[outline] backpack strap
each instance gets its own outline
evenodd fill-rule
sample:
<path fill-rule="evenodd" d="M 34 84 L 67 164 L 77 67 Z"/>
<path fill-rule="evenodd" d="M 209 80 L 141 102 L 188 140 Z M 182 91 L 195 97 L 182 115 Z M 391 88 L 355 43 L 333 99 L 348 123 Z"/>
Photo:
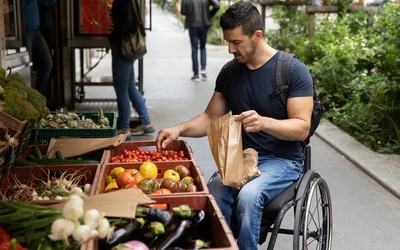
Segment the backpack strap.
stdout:
<path fill-rule="evenodd" d="M 232 59 L 228 64 L 225 69 L 224 76 L 224 88 L 222 92 L 223 96 L 226 98 L 227 98 L 226 91 L 226 86 L 231 82 L 236 70 L 236 69 L 238 65 L 238 61 L 237 63 L 236 59 Z"/>
<path fill-rule="evenodd" d="M 286 107 L 288 91 L 289 89 L 289 67 L 291 60 L 296 56 L 293 54 L 282 51 L 280 51 L 276 67 L 275 76 L 275 85 L 276 87 L 274 91 L 269 94 L 272 98 L 278 95 L 283 103 L 284 107 Z"/>

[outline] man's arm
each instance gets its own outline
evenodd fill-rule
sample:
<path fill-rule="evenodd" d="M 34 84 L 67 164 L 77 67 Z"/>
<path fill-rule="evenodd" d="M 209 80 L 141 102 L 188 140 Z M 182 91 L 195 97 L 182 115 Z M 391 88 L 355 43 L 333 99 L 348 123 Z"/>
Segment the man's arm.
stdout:
<path fill-rule="evenodd" d="M 185 137 L 192 137 L 196 138 L 206 136 L 206 125 L 207 125 L 225 114 L 229 112 L 225 99 L 222 94 L 218 92 L 214 92 L 214 93 L 205 111 L 190 120 L 169 128 L 162 129 L 158 134 L 156 140 L 156 144 L 158 149 L 162 149 L 166 147 L 170 142 L 177 140 L 180 136 Z"/>
<path fill-rule="evenodd" d="M 236 119 L 238 121 L 242 121 L 244 130 L 247 132 L 255 132 L 262 131 L 282 140 L 291 141 L 302 141 L 306 139 L 309 133 L 310 123 L 313 106 L 313 96 L 303 97 L 289 98 L 287 101 L 287 109 L 288 119 L 283 120 L 279 120 L 268 117 L 263 117 L 253 110 L 241 113 Z"/>
<path fill-rule="evenodd" d="M 210 18 L 212 18 L 218 11 L 220 7 L 220 3 L 216 0 L 211 0 L 210 3 L 210 4 L 212 7 L 211 11 L 210 12 Z"/>

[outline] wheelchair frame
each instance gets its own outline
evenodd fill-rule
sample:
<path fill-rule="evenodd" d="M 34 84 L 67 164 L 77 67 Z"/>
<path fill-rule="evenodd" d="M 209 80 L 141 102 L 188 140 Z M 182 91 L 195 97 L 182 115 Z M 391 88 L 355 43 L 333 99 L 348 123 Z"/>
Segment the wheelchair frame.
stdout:
<path fill-rule="evenodd" d="M 278 234 L 288 234 L 293 235 L 293 250 L 300 250 L 314 249 L 325 250 L 330 250 L 332 243 L 332 204 L 329 189 L 327 183 L 316 171 L 311 169 L 311 146 L 305 145 L 303 149 L 305 156 L 304 166 L 300 178 L 269 203 L 264 206 L 260 230 L 259 245 L 261 245 L 266 241 L 268 233 L 271 233 L 268 244 L 267 250 L 274 249 Z M 294 215 L 294 224 L 292 229 L 280 228 L 285 215 L 293 207 Z M 217 170 L 210 179 L 211 180 L 218 172 Z"/>

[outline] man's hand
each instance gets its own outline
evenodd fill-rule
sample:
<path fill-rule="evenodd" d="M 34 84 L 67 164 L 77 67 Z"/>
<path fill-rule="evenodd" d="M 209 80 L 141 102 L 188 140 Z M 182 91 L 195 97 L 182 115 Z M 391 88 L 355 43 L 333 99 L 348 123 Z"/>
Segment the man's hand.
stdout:
<path fill-rule="evenodd" d="M 156 146 L 158 150 L 164 150 L 168 145 L 170 143 L 177 140 L 179 137 L 179 129 L 176 127 L 172 127 L 168 128 L 165 128 L 159 131 L 159 132 L 156 139 Z"/>
<path fill-rule="evenodd" d="M 243 129 L 247 132 L 258 132 L 263 129 L 264 121 L 260 115 L 255 111 L 253 110 L 249 110 L 251 111 L 246 111 L 241 113 L 240 115 L 234 116 L 236 121 L 242 122 Z"/>

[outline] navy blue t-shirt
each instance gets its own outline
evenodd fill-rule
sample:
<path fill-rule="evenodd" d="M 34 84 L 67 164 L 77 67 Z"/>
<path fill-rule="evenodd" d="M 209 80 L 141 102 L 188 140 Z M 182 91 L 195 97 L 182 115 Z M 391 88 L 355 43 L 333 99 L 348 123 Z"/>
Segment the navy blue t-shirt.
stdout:
<path fill-rule="evenodd" d="M 279 119 L 287 119 L 287 113 L 278 95 L 272 98 L 269 94 L 275 90 L 275 70 L 279 54 L 279 50 L 274 56 L 258 69 L 252 70 L 248 69 L 245 64 L 238 64 L 234 75 L 231 82 L 224 84 L 224 72 L 226 65 L 221 69 L 216 81 L 215 92 L 223 92 L 233 116 L 249 110 L 255 110 L 259 115 Z M 257 151 L 259 155 L 271 154 L 278 157 L 295 160 L 303 158 L 300 143 L 295 141 L 284 141 L 261 131 L 254 133 L 243 131 L 242 135 L 243 145 L 243 149 L 249 148 L 253 148 Z M 295 57 L 291 62 L 289 68 L 289 87 L 288 98 L 311 96 L 313 95 L 313 81 L 309 71 L 305 64 L 300 61 Z"/>

